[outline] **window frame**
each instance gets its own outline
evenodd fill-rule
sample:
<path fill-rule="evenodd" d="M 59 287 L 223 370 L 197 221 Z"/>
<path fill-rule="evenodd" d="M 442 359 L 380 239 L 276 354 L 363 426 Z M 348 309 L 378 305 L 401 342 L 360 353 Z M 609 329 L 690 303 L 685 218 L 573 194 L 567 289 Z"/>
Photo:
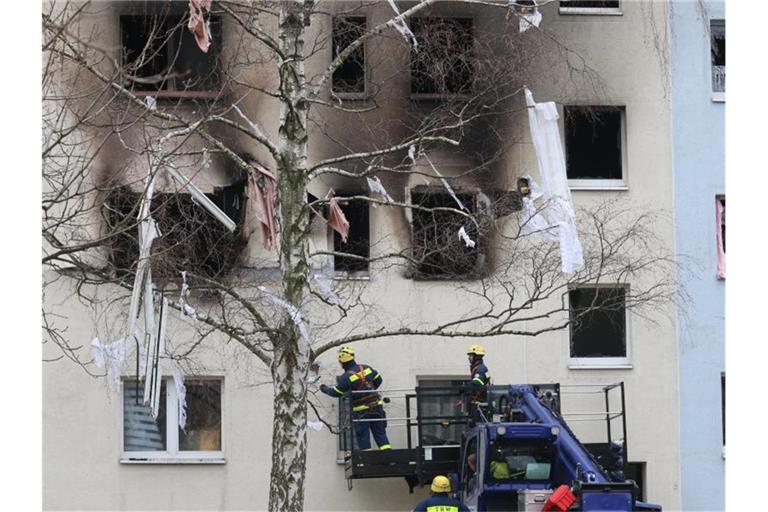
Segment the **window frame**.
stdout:
<path fill-rule="evenodd" d="M 369 98 L 369 79 L 370 71 L 368 65 L 369 60 L 368 45 L 365 41 L 362 46 L 363 56 L 363 91 L 359 92 L 352 92 L 338 91 L 334 89 L 333 73 L 330 82 L 330 89 L 331 95 L 343 100 L 365 100 Z M 364 23 L 363 32 L 367 32 L 369 24 L 369 17 L 364 14 L 354 14 L 356 15 L 338 16 L 333 16 L 331 20 L 331 63 L 335 57 L 333 57 L 333 33 L 337 19 L 352 19 L 356 18 L 363 19 Z"/>
<path fill-rule="evenodd" d="M 711 98 L 713 102 L 725 102 L 725 83 L 723 87 L 723 91 L 715 91 L 714 84 L 715 65 L 711 60 L 711 49 L 714 37 L 713 27 L 720 26 L 722 27 L 724 38 L 728 36 L 725 35 L 726 27 L 726 19 L 710 19 L 708 28 L 709 34 L 708 41 L 709 43 L 707 47 L 710 55 L 710 69 L 709 78 L 710 82 Z M 726 65 L 722 66 L 723 70 L 724 80 L 725 80 L 725 71 Z"/>
<path fill-rule="evenodd" d="M 354 201 L 364 202 L 367 206 L 368 234 L 368 254 L 367 269 L 350 271 L 346 270 L 336 270 L 336 255 L 331 255 L 331 266 L 333 270 L 333 279 L 338 280 L 370 280 L 371 270 L 371 220 L 371 202 L 362 199 Z M 327 228 L 327 244 L 330 251 L 336 253 L 336 237 L 339 236 L 335 230 L 326 224 Z M 363 190 L 338 190 L 336 194 L 340 197 L 363 196 L 368 196 L 367 192 Z M 342 210 L 344 205 L 339 205 Z M 351 233 L 351 223 L 350 221 L 350 235 Z"/>
<path fill-rule="evenodd" d="M 618 0 L 618 7 L 571 7 L 563 4 L 563 0 L 558 2 L 558 11 L 560 15 L 588 15 L 611 16 L 623 16 L 622 6 L 622 2 Z"/>
<path fill-rule="evenodd" d="M 617 110 L 620 114 L 620 146 L 621 156 L 620 160 L 621 164 L 621 179 L 585 178 L 571 179 L 567 179 L 569 189 L 573 191 L 586 190 L 601 190 L 624 191 L 629 190 L 628 183 L 627 118 L 627 112 L 626 105 L 601 105 L 570 104 L 562 106 L 559 113 L 562 120 L 560 124 L 562 132 L 563 142 L 563 150 L 566 167 L 566 175 L 567 177 L 568 153 L 566 115 L 567 108 L 591 108 L 597 110 Z"/>
<path fill-rule="evenodd" d="M 566 342 L 568 357 L 568 368 L 572 370 L 593 369 L 632 369 L 631 356 L 631 316 L 629 311 L 626 306 L 626 295 L 630 289 L 630 284 L 598 283 L 585 283 L 577 286 L 569 286 L 568 291 L 565 295 L 566 299 L 565 309 L 568 315 L 569 325 L 566 335 Z M 625 321 L 624 336 L 625 340 L 625 355 L 621 357 L 575 357 L 571 356 L 571 346 L 574 324 L 570 323 L 570 291 L 580 288 L 623 288 L 625 292 L 624 319 Z"/>
<path fill-rule="evenodd" d="M 221 449 L 216 451 L 179 451 L 178 418 L 178 404 L 176 398 L 176 392 L 172 377 L 164 376 L 166 391 L 164 398 L 166 411 L 166 451 L 124 451 L 124 430 L 125 426 L 124 407 L 125 394 L 124 389 L 126 383 L 135 384 L 135 377 L 122 376 L 120 386 L 119 416 L 120 422 L 120 464 L 226 464 L 225 451 L 225 380 L 223 376 L 210 375 L 206 376 L 187 376 L 184 382 L 207 381 L 218 381 L 221 389 Z"/>
<path fill-rule="evenodd" d="M 222 71 L 224 67 L 222 60 L 222 52 L 224 37 L 224 21 L 222 16 L 215 15 L 221 31 L 220 40 L 221 48 L 217 49 L 216 60 L 216 68 L 219 73 L 218 82 L 215 87 L 209 90 L 165 89 L 139 91 L 128 87 L 132 94 L 140 98 L 151 96 L 158 99 L 213 99 L 219 97 L 224 89 Z M 181 17 L 182 31 L 188 30 L 184 21 L 188 9 L 181 9 L 172 5 L 169 12 L 162 12 L 162 7 L 156 7 L 141 11 L 128 10 L 116 13 L 118 32 L 118 45 L 120 54 L 118 58 L 121 70 L 128 64 L 124 59 L 124 53 L 123 38 L 124 28 L 122 20 L 123 16 L 142 16 L 147 18 L 160 15 Z M 212 47 L 214 43 L 213 33 L 211 34 Z"/>

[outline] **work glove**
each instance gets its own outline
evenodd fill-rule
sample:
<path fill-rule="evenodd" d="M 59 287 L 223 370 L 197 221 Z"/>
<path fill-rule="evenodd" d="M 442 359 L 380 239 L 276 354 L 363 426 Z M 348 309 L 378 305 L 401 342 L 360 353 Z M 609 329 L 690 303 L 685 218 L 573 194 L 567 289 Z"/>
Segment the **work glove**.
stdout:
<path fill-rule="evenodd" d="M 328 393 L 330 390 L 329 386 L 325 385 L 326 384 L 321 384 L 320 387 L 320 391 L 324 393 Z"/>

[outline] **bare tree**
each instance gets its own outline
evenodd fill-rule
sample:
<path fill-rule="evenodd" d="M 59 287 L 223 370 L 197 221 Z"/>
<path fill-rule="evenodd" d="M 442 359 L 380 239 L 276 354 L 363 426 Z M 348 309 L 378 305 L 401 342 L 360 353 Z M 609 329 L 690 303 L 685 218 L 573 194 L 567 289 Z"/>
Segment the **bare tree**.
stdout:
<path fill-rule="evenodd" d="M 275 389 L 269 510 L 303 509 L 310 366 L 320 355 L 339 346 L 363 340 L 420 337 L 532 336 L 568 327 L 595 309 L 619 306 L 596 295 L 591 306 L 568 316 L 562 297 L 574 286 L 586 283 L 631 283 L 621 304 L 641 314 L 673 299 L 673 262 L 654 240 L 654 213 L 635 213 L 614 202 L 579 213 L 585 267 L 574 274 L 562 274 L 558 243 L 530 232 L 519 212 L 524 193 L 515 184 L 523 169 L 509 173 L 505 154 L 522 139 L 527 127 L 521 89 L 537 68 L 559 68 L 568 79 L 563 87 L 601 93 L 601 79 L 584 58 L 541 29 L 518 30 L 525 7 L 504 1 L 476 0 L 402 2 L 400 15 L 387 2 L 219 1 L 208 11 L 204 1 L 189 2 L 200 8 L 205 28 L 196 27 L 197 42 L 187 27 L 190 12 L 186 2 L 135 2 L 124 9 L 120 53 L 114 50 L 103 27 L 93 21 L 112 4 L 52 2 L 44 11 L 43 259 L 46 291 L 64 279 L 96 310 L 116 318 L 125 311 L 140 263 L 141 227 L 151 217 L 161 233 L 150 246 L 150 271 L 159 295 L 177 297 L 182 270 L 196 302 L 198 338 L 170 356 L 194 364 L 196 346 L 214 332 L 239 343 L 268 368 Z M 464 315 L 438 322 L 390 315 L 365 297 L 364 288 L 350 280 L 330 291 L 325 280 L 330 265 L 338 271 L 396 272 L 411 279 L 450 279 L 452 292 L 468 305 Z M 325 222 L 340 204 L 353 230 L 368 219 L 368 206 L 385 209 L 396 231 L 380 240 L 328 242 Z M 61 346 L 62 353 L 90 371 L 91 365 L 77 341 L 68 339 L 65 322 L 50 305 L 44 312 L 46 341 Z M 196 182 L 213 181 L 211 200 L 237 224 L 232 233 L 201 208 L 173 176 L 174 172 Z M 460 15 L 475 12 L 497 19 L 492 29 Z M 389 13 L 380 24 L 362 16 L 373 9 Z M 205 54 L 192 44 L 211 43 Z M 258 270 L 276 264 L 275 274 Z M 181 299 L 168 304 L 184 311 Z M 230 29 L 222 45 L 221 26 Z M 271 191 L 279 198 L 271 212 Z"/>

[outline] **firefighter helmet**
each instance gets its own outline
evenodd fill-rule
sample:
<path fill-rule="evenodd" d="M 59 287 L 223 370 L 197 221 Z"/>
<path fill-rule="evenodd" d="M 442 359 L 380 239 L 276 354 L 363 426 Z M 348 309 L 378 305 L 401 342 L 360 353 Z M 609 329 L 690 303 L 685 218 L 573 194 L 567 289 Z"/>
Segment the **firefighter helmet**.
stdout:
<path fill-rule="evenodd" d="M 470 346 L 467 352 L 468 355 L 472 355 L 483 356 L 485 355 L 485 351 L 483 347 L 480 345 L 476 344 Z"/>
<path fill-rule="evenodd" d="M 354 350 L 350 346 L 345 346 L 340 348 L 337 354 L 339 362 L 344 363 L 354 360 L 355 354 Z"/>
<path fill-rule="evenodd" d="M 437 475 L 433 480 L 430 488 L 432 492 L 441 493 L 447 493 L 451 491 L 451 486 L 450 482 L 448 478 L 442 475 Z"/>

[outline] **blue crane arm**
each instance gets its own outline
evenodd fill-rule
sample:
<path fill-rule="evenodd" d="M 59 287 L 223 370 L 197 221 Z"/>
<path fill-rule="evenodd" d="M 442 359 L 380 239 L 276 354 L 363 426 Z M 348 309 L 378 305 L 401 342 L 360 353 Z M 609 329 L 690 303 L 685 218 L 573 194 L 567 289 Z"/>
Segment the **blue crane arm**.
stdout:
<path fill-rule="evenodd" d="M 526 385 L 511 385 L 508 397 L 511 406 L 522 411 L 526 415 L 529 422 L 536 423 L 548 424 L 558 427 L 559 433 L 554 446 L 559 455 L 555 457 L 553 472 L 554 479 L 565 483 L 576 480 L 592 483 L 599 483 L 610 482 L 594 458 L 578 440 L 568 427 L 564 420 L 541 401 L 532 386 Z"/>

